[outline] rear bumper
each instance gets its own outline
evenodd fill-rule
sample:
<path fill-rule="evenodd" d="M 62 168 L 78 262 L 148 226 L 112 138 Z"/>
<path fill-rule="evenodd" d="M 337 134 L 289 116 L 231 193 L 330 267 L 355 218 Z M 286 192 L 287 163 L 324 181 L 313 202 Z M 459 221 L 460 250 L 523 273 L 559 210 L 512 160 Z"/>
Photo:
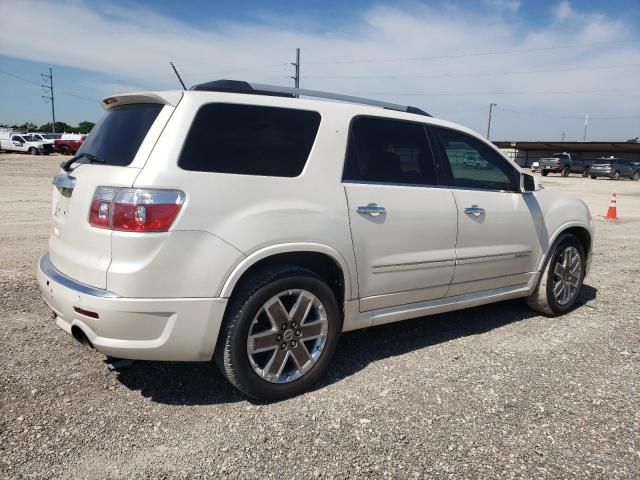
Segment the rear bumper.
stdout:
<path fill-rule="evenodd" d="M 609 171 L 599 171 L 589 170 L 589 175 L 593 177 L 603 177 L 612 178 L 613 176 L 613 172 Z"/>
<path fill-rule="evenodd" d="M 69 334 L 79 328 L 97 350 L 107 355 L 122 358 L 145 360 L 180 361 L 203 361 L 211 359 L 227 302 L 227 298 L 125 298 L 106 290 L 98 289 L 71 279 L 60 272 L 51 264 L 47 253 L 40 258 L 38 269 L 38 283 L 43 295 L 43 299 L 56 315 L 56 324 Z M 88 316 L 81 311 L 96 313 L 99 318 Z"/>

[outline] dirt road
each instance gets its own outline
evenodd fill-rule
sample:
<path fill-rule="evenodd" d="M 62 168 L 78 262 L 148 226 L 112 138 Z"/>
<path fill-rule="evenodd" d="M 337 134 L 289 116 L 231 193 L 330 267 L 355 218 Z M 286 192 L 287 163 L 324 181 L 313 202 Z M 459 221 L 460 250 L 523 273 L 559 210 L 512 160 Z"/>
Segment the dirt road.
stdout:
<path fill-rule="evenodd" d="M 236 394 L 211 364 L 139 363 L 118 372 L 108 371 L 102 355 L 81 346 L 55 326 L 35 286 L 35 264 L 45 250 L 49 229 L 51 179 L 62 157 L 36 157 L 1 154 L 0 167 L 0 478 L 208 478 L 227 475 L 233 478 L 423 478 L 638 478 L 640 459 L 640 182 L 547 177 L 542 180 L 546 187 L 572 191 L 589 203 L 596 220 L 597 233 L 593 266 L 580 299 L 581 306 L 564 317 L 552 319 L 534 314 L 519 300 L 350 333 L 342 336 L 334 362 L 318 388 L 296 398 L 273 404 L 254 404 Z M 618 192 L 619 223 L 603 222 L 611 192 Z"/>

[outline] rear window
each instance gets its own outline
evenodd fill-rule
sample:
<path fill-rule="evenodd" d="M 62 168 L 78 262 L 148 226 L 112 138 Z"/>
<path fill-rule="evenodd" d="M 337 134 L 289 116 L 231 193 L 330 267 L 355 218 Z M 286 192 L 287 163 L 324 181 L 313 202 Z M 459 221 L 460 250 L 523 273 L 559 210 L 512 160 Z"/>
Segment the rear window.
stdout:
<path fill-rule="evenodd" d="M 260 106 L 216 103 L 205 105 L 198 111 L 189 132 L 179 159 L 179 166 L 185 170 L 262 176 L 293 177 L 299 176 L 305 165 L 316 136 L 320 122 L 320 116 L 318 112 L 281 108 Z"/>
<path fill-rule="evenodd" d="M 94 155 L 102 162 L 109 165 L 126 166 L 132 162 L 142 142 L 164 105 L 158 104 L 131 104 L 111 108 L 94 127 L 86 138 L 78 153 L 86 153 Z"/>

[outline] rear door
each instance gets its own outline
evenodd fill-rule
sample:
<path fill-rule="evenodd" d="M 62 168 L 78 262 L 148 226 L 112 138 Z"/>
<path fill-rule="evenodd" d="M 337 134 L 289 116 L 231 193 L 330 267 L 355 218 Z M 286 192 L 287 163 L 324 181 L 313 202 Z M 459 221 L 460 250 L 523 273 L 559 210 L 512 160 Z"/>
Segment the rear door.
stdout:
<path fill-rule="evenodd" d="M 457 223 L 457 211 L 451 190 L 437 187 L 437 176 L 432 151 L 422 124 L 371 117 L 358 117 L 352 122 L 343 181 L 348 203 L 349 217 L 356 260 L 361 312 L 444 297 L 454 274 Z"/>
<path fill-rule="evenodd" d="M 106 288 L 106 273 L 111 260 L 111 230 L 90 226 L 88 222 L 89 209 L 97 186 L 131 187 L 135 180 L 173 109 L 154 98 L 152 103 L 119 104 L 109 109 L 93 130 L 78 155 L 85 153 L 95 156 L 97 163 L 81 164 L 88 159 L 82 158 L 71 166 L 71 172 L 60 171 L 60 187 L 54 186 L 52 202 L 53 229 L 49 242 L 49 255 L 54 266 L 64 274 L 84 283 L 100 288 Z M 62 188 L 71 184 L 74 188 Z"/>
<path fill-rule="evenodd" d="M 542 225 L 541 211 L 532 192 L 520 193 L 520 172 L 490 146 L 471 135 L 448 128 L 434 127 L 443 167 L 440 172 L 446 186 L 451 187 L 458 209 L 458 232 L 456 250 L 456 266 L 452 284 L 446 296 L 452 296 L 484 291 L 499 288 L 526 284 L 534 273 L 542 252 L 539 237 Z M 469 168 L 464 162 L 464 157 L 471 154 L 484 159 L 486 167 Z"/>

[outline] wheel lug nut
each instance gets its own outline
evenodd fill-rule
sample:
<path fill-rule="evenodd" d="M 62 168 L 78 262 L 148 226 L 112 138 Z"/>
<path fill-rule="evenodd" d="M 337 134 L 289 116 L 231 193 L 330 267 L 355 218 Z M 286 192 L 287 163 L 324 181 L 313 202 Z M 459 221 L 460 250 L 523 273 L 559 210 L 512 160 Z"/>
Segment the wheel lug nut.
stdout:
<path fill-rule="evenodd" d="M 301 336 L 301 332 L 302 334 L 301 330 L 296 330 L 296 333 L 295 331 L 296 336 Z"/>
<path fill-rule="evenodd" d="M 286 343 L 282 343 L 281 345 L 281 349 L 283 350 L 287 348 L 287 347 Z"/>
<path fill-rule="evenodd" d="M 276 341 L 279 341 L 283 338 L 281 337 L 283 336 L 279 335 L 277 336 L 276 337 Z"/>
<path fill-rule="evenodd" d="M 291 347 L 296 347 L 297 343 L 295 340 L 290 342 Z"/>
<path fill-rule="evenodd" d="M 281 327 L 282 330 L 286 330 L 287 329 L 287 325 L 286 324 L 282 324 Z"/>
<path fill-rule="evenodd" d="M 294 322 L 291 322 L 291 327 L 294 328 L 298 325 L 297 324 L 294 320 Z"/>

